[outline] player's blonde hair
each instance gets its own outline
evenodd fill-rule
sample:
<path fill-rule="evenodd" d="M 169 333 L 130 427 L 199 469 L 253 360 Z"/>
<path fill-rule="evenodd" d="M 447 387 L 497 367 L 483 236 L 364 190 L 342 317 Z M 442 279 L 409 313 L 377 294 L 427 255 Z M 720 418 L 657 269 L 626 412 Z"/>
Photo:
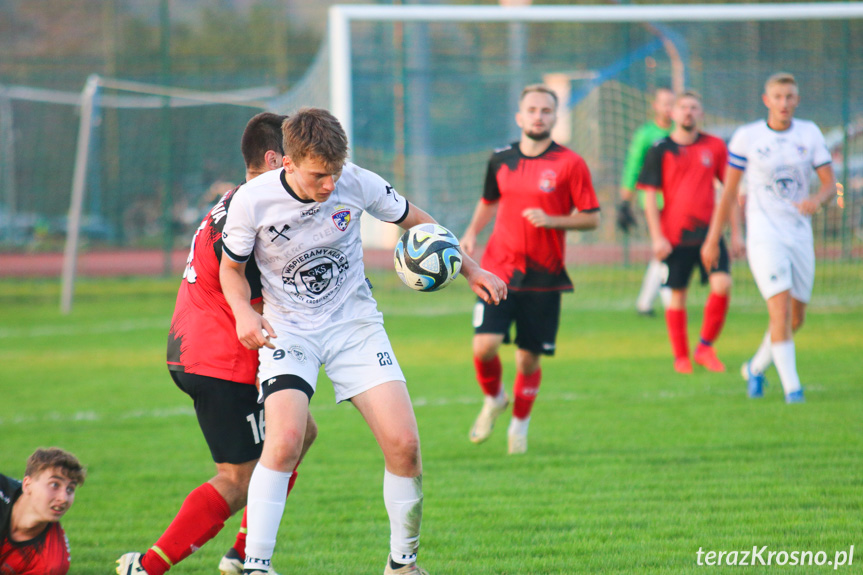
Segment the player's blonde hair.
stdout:
<path fill-rule="evenodd" d="M 298 166 L 304 160 L 311 157 L 319 158 L 324 162 L 328 171 L 335 173 L 342 169 L 347 158 L 348 150 L 348 143 L 346 134 L 338 120 L 329 111 L 319 108 L 303 108 L 286 119 L 282 124 L 283 144 L 285 154 Z"/>
<path fill-rule="evenodd" d="M 797 87 L 797 81 L 793 74 L 786 72 L 779 72 L 771 75 L 766 81 L 764 87 L 766 93 L 769 87 L 776 84 L 783 85 L 792 85 Z"/>
<path fill-rule="evenodd" d="M 523 101 L 527 94 L 532 93 L 542 93 L 550 95 L 552 98 L 556 109 L 558 105 L 558 96 L 551 88 L 544 84 L 539 83 L 525 86 L 522 91 L 519 98 L 519 104 Z"/>
<path fill-rule="evenodd" d="M 79 485 L 83 484 L 86 477 L 86 471 L 77 458 L 72 454 L 62 449 L 55 447 L 49 448 L 39 448 L 28 458 L 25 470 L 25 475 L 34 478 L 46 470 L 56 468 L 60 470 L 65 477 Z"/>

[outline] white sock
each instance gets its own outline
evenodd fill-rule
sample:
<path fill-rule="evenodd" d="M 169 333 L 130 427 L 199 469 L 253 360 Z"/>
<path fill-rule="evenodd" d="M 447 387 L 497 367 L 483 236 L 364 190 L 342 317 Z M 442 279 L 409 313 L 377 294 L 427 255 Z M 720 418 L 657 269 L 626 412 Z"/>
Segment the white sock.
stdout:
<path fill-rule="evenodd" d="M 654 300 L 659 293 L 662 283 L 662 263 L 652 258 L 646 270 L 636 304 L 636 308 L 641 311 L 646 311 L 652 309 Z"/>
<path fill-rule="evenodd" d="M 771 348 L 772 344 L 769 329 L 765 335 L 758 349 L 750 361 L 750 369 L 753 373 L 760 374 L 765 372 L 773 362 L 773 357 Z"/>
<path fill-rule="evenodd" d="M 672 294 L 671 288 L 667 287 L 660 287 L 659 293 L 661 301 L 662 301 L 664 308 L 668 309 L 670 306 Z"/>
<path fill-rule="evenodd" d="M 423 504 L 422 485 L 422 476 L 413 478 L 396 476 L 385 469 L 383 485 L 384 500 L 391 526 L 391 558 L 396 562 L 402 564 L 410 564 L 416 562 L 419 543 Z"/>
<path fill-rule="evenodd" d="M 522 419 L 512 416 L 508 429 L 508 434 L 515 435 L 526 435 L 528 431 L 530 420 L 530 416 L 524 419 Z"/>
<path fill-rule="evenodd" d="M 247 522 L 248 532 L 246 542 L 246 567 L 252 567 L 255 559 L 267 561 L 271 559 L 275 548 L 277 533 L 284 511 L 289 481 L 292 473 L 275 471 L 265 467 L 259 462 L 254 469 L 249 486 L 249 493 L 247 505 Z"/>
<path fill-rule="evenodd" d="M 793 340 L 779 342 L 775 342 L 771 346 L 774 363 L 779 374 L 783 389 L 786 396 L 801 389 L 801 385 L 796 367 L 796 361 L 795 346 Z"/>

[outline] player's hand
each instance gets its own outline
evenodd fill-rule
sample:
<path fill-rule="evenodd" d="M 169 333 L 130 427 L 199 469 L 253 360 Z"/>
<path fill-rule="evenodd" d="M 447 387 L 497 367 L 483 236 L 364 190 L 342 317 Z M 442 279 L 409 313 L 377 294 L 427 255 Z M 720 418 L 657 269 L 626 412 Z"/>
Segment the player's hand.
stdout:
<path fill-rule="evenodd" d="M 539 208 L 529 208 L 522 211 L 522 216 L 528 220 L 534 227 L 543 228 L 550 228 L 552 222 L 551 217 Z"/>
<path fill-rule="evenodd" d="M 484 302 L 497 305 L 502 301 L 506 299 L 508 291 L 506 283 L 496 275 L 479 268 L 467 278 L 471 288 Z"/>
<path fill-rule="evenodd" d="M 715 269 L 718 264 L 720 251 L 718 241 L 706 240 L 702 245 L 700 252 L 702 263 L 705 269 L 709 272 Z"/>
<path fill-rule="evenodd" d="M 636 220 L 632 210 L 631 202 L 627 200 L 623 200 L 618 203 L 616 211 L 616 223 L 618 228 L 624 233 L 628 234 L 630 230 L 636 226 Z"/>
<path fill-rule="evenodd" d="M 816 196 L 811 196 L 801 201 L 794 204 L 802 215 L 810 216 L 820 211 L 821 205 Z"/>
<path fill-rule="evenodd" d="M 476 247 L 476 243 L 477 235 L 472 232 L 466 232 L 463 236 L 459 241 L 459 247 L 466 253 L 472 257 Z"/>
<path fill-rule="evenodd" d="M 238 339 L 247 349 L 256 350 L 262 347 L 267 347 L 275 350 L 275 346 L 269 340 L 277 337 L 275 332 L 267 320 L 250 308 L 247 312 L 241 313 L 236 315 L 236 328 Z"/>
<path fill-rule="evenodd" d="M 665 260 L 672 251 L 672 247 L 670 243 L 667 238 L 662 237 L 652 242 L 652 248 L 654 256 L 657 260 L 661 261 Z"/>

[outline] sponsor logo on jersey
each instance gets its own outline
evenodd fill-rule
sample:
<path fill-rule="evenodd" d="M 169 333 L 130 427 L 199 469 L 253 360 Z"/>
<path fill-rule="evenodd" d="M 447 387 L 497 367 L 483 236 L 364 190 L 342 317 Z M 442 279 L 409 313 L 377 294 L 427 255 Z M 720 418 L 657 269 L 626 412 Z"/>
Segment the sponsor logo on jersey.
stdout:
<path fill-rule="evenodd" d="M 339 206 L 335 212 L 331 216 L 333 221 L 337 228 L 341 231 L 345 231 L 347 228 L 351 220 L 351 214 L 350 209 L 343 206 Z"/>
<path fill-rule="evenodd" d="M 549 193 L 553 192 L 556 188 L 556 173 L 552 170 L 546 170 L 541 173 L 539 184 L 539 189 L 544 192 Z"/>
<path fill-rule="evenodd" d="M 301 217 L 308 217 L 312 216 L 316 214 L 320 211 L 320 205 L 316 205 L 308 210 L 301 212 Z"/>
<path fill-rule="evenodd" d="M 342 252 L 334 248 L 318 247 L 304 252 L 293 258 L 282 270 L 283 287 L 290 298 L 295 301 L 313 307 L 318 307 L 333 299 L 339 291 L 346 279 L 346 273 L 350 266 L 347 256 Z"/>
<path fill-rule="evenodd" d="M 291 228 L 287 224 L 283 224 L 280 229 L 273 225 L 268 228 L 268 232 L 270 236 L 270 241 L 275 242 L 280 239 L 286 241 L 291 240 L 285 233 Z"/>

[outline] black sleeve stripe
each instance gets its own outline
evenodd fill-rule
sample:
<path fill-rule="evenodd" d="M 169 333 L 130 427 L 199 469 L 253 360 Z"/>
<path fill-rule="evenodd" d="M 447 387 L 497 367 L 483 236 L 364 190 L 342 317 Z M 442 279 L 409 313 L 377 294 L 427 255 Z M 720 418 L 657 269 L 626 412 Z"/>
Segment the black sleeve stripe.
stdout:
<path fill-rule="evenodd" d="M 583 210 L 579 210 L 578 214 L 579 213 L 589 213 L 598 212 L 600 211 L 600 207 L 598 207 L 589 209 Z"/>
<path fill-rule="evenodd" d="M 252 254 L 244 255 L 246 256 L 241 256 L 237 255 L 230 251 L 227 247 L 223 245 L 223 252 L 232 260 L 238 263 L 245 263 L 248 261 Z"/>
<path fill-rule="evenodd" d="M 816 170 L 820 169 L 822 167 L 833 164 L 831 160 L 829 160 L 817 166 L 816 167 L 815 165 L 813 169 Z"/>
<path fill-rule="evenodd" d="M 398 219 L 390 223 L 399 224 L 405 220 L 409 213 L 410 206 L 409 202 L 405 199 L 406 206 L 403 215 Z"/>

